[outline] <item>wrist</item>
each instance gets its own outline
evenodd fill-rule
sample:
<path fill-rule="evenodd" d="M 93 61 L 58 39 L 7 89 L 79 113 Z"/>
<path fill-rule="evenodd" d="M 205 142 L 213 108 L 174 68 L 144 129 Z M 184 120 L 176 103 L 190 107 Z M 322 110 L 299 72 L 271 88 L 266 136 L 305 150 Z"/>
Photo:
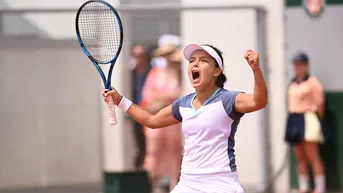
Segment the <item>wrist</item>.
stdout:
<path fill-rule="evenodd" d="M 257 70 L 260 70 L 261 69 L 259 65 L 255 67 L 252 67 L 253 72 L 254 71 Z"/>
<path fill-rule="evenodd" d="M 117 104 L 117 107 L 119 105 L 123 98 L 124 97 L 120 95 L 118 102 L 117 100 L 115 104 Z"/>
<path fill-rule="evenodd" d="M 118 107 L 124 111 L 126 113 L 133 103 L 133 102 L 126 98 L 122 96 L 121 95 L 121 99 L 118 105 Z"/>
<path fill-rule="evenodd" d="M 257 76 L 262 75 L 262 71 L 260 67 L 254 67 L 256 68 L 252 68 L 252 71 L 255 76 Z"/>

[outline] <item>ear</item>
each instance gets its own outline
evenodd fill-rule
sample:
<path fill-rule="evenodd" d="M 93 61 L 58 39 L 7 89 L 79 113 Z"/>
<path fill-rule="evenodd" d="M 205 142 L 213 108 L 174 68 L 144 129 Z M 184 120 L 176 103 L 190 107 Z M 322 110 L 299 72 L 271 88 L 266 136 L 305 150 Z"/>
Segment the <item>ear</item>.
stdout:
<path fill-rule="evenodd" d="M 217 77 L 222 73 L 222 69 L 218 68 L 216 68 L 214 72 L 214 76 Z"/>

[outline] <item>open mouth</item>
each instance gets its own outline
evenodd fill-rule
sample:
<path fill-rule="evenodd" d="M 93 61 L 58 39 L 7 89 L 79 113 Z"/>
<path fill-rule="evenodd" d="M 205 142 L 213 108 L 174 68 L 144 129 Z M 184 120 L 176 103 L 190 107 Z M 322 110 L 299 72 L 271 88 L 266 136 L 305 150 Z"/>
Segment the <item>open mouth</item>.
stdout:
<path fill-rule="evenodd" d="M 193 69 L 192 74 L 192 79 L 194 80 L 198 80 L 200 77 L 200 73 L 198 71 L 194 71 Z"/>

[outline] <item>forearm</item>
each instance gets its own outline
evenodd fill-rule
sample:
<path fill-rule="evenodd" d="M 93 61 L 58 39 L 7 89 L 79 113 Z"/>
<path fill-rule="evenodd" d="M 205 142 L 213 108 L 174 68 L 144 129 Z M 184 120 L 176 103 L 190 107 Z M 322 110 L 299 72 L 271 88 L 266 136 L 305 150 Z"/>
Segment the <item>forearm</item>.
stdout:
<path fill-rule="evenodd" d="M 268 97 L 267 86 L 266 86 L 262 71 L 260 68 L 258 68 L 253 70 L 254 76 L 254 91 L 253 95 L 254 99 L 254 103 L 258 106 L 263 108 L 264 107 L 267 105 Z"/>
<path fill-rule="evenodd" d="M 139 106 L 135 104 L 134 104 L 129 100 L 124 97 L 122 97 L 118 105 L 118 107 L 128 114 L 129 115 L 136 121 L 142 125 L 152 129 L 157 128 L 161 128 L 178 123 L 178 120 L 176 120 L 172 112 L 172 107 L 170 104 L 169 106 L 164 108 L 157 113 L 153 114 Z"/>
<path fill-rule="evenodd" d="M 325 107 L 324 104 L 320 104 L 318 107 L 317 112 L 319 118 L 322 119 L 324 118 L 325 111 Z"/>
<path fill-rule="evenodd" d="M 146 126 L 152 128 L 160 128 L 178 123 L 179 122 L 175 117 L 172 110 L 172 105 L 168 105 L 170 106 L 164 108 L 154 115 L 135 104 L 131 101 L 122 96 L 113 88 L 113 89 L 107 92 L 108 91 L 103 90 L 103 94 L 105 102 L 109 104 L 110 100 L 113 100 L 113 103 L 118 106 L 121 110 L 128 114 L 135 120 L 144 126 Z"/>
<path fill-rule="evenodd" d="M 135 104 L 132 104 L 129 108 L 127 112 L 126 113 L 132 117 L 135 120 L 139 123 L 144 126 L 151 127 L 150 123 L 151 117 L 152 119 L 153 114 L 146 110 L 145 110 L 139 106 Z"/>
<path fill-rule="evenodd" d="M 318 92 L 318 93 L 314 95 L 315 101 L 317 105 L 317 110 L 316 112 L 319 118 L 322 119 L 324 118 L 325 110 L 325 103 L 324 94 L 322 90 L 321 90 L 319 91 Z"/>
<path fill-rule="evenodd" d="M 321 89 L 321 92 L 316 96 L 320 96 L 319 101 L 318 99 L 317 111 L 318 117 L 321 119 L 323 119 L 325 115 L 325 100 L 324 93 Z"/>

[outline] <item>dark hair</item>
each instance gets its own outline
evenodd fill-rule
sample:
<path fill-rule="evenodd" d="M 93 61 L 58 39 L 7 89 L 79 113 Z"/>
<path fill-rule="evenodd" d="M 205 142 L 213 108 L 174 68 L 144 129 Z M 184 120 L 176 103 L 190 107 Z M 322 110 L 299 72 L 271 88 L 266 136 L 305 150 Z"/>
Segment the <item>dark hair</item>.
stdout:
<path fill-rule="evenodd" d="M 300 52 L 296 53 L 292 60 L 293 63 L 297 62 L 295 61 L 301 62 L 307 65 L 309 64 L 309 58 L 307 54 L 303 52 Z"/>
<path fill-rule="evenodd" d="M 217 78 L 215 83 L 217 87 L 223 88 L 227 78 L 226 77 L 224 73 L 223 74 L 223 70 Z M 222 53 L 219 49 L 211 45 L 207 44 L 203 44 L 204 46 L 208 46 L 212 48 L 219 56 L 222 61 L 223 65 L 223 69 L 224 67 L 224 62 L 223 58 Z M 219 65 L 215 59 L 214 60 L 216 64 L 216 68 L 217 66 L 219 69 Z"/>
<path fill-rule="evenodd" d="M 304 52 L 300 52 L 296 53 L 293 57 L 292 61 L 293 63 L 298 62 L 300 62 L 308 67 L 309 65 L 309 59 L 308 55 Z M 293 82 L 299 83 L 307 80 L 310 76 L 309 71 L 308 73 L 308 68 L 307 71 L 304 77 L 303 76 L 303 80 L 298 80 L 296 76 L 294 76 L 294 78 L 290 81 Z"/>

